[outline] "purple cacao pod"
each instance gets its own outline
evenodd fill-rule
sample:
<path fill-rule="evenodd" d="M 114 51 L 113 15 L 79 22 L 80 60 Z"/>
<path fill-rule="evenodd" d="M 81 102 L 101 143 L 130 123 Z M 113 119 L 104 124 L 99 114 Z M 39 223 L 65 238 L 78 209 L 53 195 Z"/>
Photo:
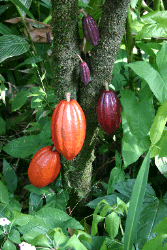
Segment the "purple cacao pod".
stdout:
<path fill-rule="evenodd" d="M 97 25 L 93 18 L 91 16 L 87 15 L 85 18 L 85 15 L 82 19 L 82 24 L 83 32 L 84 36 L 88 42 L 92 45 L 96 46 L 98 42 L 99 38 L 99 33 Z"/>
<path fill-rule="evenodd" d="M 104 90 L 99 98 L 97 105 L 96 111 L 97 115 L 98 121 L 103 130 L 109 135 L 110 135 L 116 132 L 120 125 L 122 117 L 122 111 L 120 102 L 116 95 L 114 91 L 110 90 L 108 91 Z"/>
<path fill-rule="evenodd" d="M 81 71 L 81 79 L 86 85 L 90 80 L 90 71 L 88 66 L 86 62 L 84 60 L 83 63 L 82 61 L 80 65 Z"/>

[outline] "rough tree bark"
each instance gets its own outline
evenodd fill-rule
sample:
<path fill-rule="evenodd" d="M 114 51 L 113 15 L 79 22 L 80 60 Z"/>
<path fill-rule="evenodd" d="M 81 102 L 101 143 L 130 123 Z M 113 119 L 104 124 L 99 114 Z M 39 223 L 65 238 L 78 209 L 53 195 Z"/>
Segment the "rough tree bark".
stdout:
<path fill-rule="evenodd" d="M 86 86 L 81 82 L 79 72 L 80 68 L 79 66 L 80 62 L 77 56 L 80 52 L 80 42 L 77 23 L 79 14 L 77 4 L 78 0 L 52 0 L 53 12 L 52 18 L 53 34 L 54 39 L 53 42 L 52 61 L 53 73 L 53 84 L 58 102 L 64 98 L 65 93 L 70 92 L 71 94 L 71 99 L 76 99 L 80 104 L 86 116 L 87 128 L 85 141 L 81 152 L 71 161 L 67 161 L 63 156 L 61 159 L 62 167 L 66 183 L 71 187 L 71 193 L 72 197 L 70 200 L 73 207 L 79 200 L 87 198 L 91 189 L 92 163 L 95 159 L 94 150 L 98 136 L 98 122 L 96 116 L 96 104 L 102 90 L 104 89 L 103 83 L 104 79 L 110 83 L 112 79 L 112 71 L 116 57 L 120 47 L 122 38 L 125 32 L 124 25 L 126 18 L 130 0 L 106 0 L 102 8 L 102 14 L 99 29 L 100 38 L 98 44 L 91 52 L 91 63 L 92 67 L 91 74 L 91 81 Z"/>

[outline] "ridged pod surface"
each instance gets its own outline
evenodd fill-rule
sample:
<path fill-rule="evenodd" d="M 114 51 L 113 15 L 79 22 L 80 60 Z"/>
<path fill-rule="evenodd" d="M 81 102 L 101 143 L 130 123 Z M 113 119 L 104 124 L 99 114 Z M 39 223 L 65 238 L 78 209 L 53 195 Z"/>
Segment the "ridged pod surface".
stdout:
<path fill-rule="evenodd" d="M 82 19 L 82 24 L 83 32 L 84 36 L 88 42 L 92 45 L 96 46 L 98 42 L 99 38 L 99 33 L 97 25 L 93 18 L 94 17 L 92 17 L 88 15 L 85 18 L 85 15 Z"/>
<path fill-rule="evenodd" d="M 84 60 L 83 63 L 82 61 L 80 65 L 81 71 L 81 79 L 86 85 L 90 80 L 90 71 L 88 66 L 86 62 Z"/>
<path fill-rule="evenodd" d="M 70 100 L 70 97 L 68 97 L 69 93 L 67 95 L 67 101 L 65 100 L 60 101 L 58 105 L 56 107 L 53 113 L 51 123 L 51 130 L 52 140 L 57 151 L 61 154 L 68 160 L 72 160 L 80 151 L 83 145 L 86 133 L 86 119 L 83 111 L 81 107 L 76 100 Z"/>
<path fill-rule="evenodd" d="M 97 115 L 98 121 L 103 130 L 109 135 L 116 132 L 120 125 L 122 117 L 122 111 L 120 102 L 116 95 L 114 91 L 110 90 L 108 91 L 104 90 L 99 98 L 97 105 L 96 111 Z"/>
<path fill-rule="evenodd" d="M 31 183 L 32 184 L 37 187 L 42 187 L 46 186 L 55 180 L 55 179 L 58 175 L 60 171 L 61 166 L 60 163 L 60 156 L 58 152 L 56 151 L 54 151 L 50 150 L 54 147 L 50 146 L 48 146 L 40 149 L 33 157 L 28 169 L 28 176 Z"/>

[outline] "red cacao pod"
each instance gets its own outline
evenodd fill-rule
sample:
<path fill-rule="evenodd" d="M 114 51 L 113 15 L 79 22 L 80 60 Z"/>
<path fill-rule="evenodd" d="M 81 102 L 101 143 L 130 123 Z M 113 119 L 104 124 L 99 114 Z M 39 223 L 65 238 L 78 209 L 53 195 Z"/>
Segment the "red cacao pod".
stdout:
<path fill-rule="evenodd" d="M 81 107 L 76 100 L 70 100 L 70 93 L 67 93 L 67 101 L 63 100 L 59 102 L 59 103 L 56 107 L 53 113 L 51 123 L 51 130 L 52 140 L 57 151 L 63 155 L 67 160 L 72 160 L 80 151 L 83 145 L 86 133 L 86 119 L 83 111 Z"/>
<path fill-rule="evenodd" d="M 98 121 L 103 130 L 109 135 L 116 132 L 120 125 L 122 117 L 122 111 L 120 102 L 115 93 L 113 90 L 104 90 L 98 100 L 96 111 L 97 115 Z"/>
<path fill-rule="evenodd" d="M 88 42 L 92 45 L 96 46 L 98 42 L 99 38 L 99 33 L 97 25 L 95 21 L 92 16 L 87 15 L 82 18 L 82 24 L 83 32 L 84 36 Z"/>
<path fill-rule="evenodd" d="M 28 176 L 30 181 L 34 186 L 38 187 L 42 187 L 46 186 L 55 180 L 55 179 L 58 175 L 60 171 L 61 166 L 60 163 L 60 156 L 58 152 L 56 151 L 54 151 L 50 150 L 54 147 L 50 146 L 48 146 L 40 149 L 33 157 L 28 169 Z"/>

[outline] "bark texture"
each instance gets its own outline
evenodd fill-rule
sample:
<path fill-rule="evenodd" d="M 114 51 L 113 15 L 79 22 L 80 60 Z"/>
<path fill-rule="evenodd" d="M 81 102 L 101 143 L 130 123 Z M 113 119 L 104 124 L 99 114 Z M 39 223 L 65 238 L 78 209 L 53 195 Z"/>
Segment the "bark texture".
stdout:
<path fill-rule="evenodd" d="M 78 27 L 78 18 L 79 14 L 77 6 L 77 0 L 52 0 L 53 8 L 53 19 L 52 23 L 53 29 L 53 44 L 52 61 L 54 81 L 53 84 L 58 102 L 64 98 L 65 93 L 69 91 L 71 94 L 71 99 L 76 99 L 82 107 L 86 117 L 87 128 L 85 141 L 81 152 L 71 161 L 67 161 L 63 156 L 61 159 L 62 167 L 66 183 L 71 187 L 71 194 L 72 196 L 70 202 L 72 207 L 81 199 L 86 199 L 90 193 L 91 188 L 92 164 L 95 158 L 94 149 L 98 139 L 98 123 L 96 113 L 96 107 L 98 99 L 103 89 L 104 89 L 103 83 L 104 79 L 110 83 L 112 79 L 112 71 L 116 57 L 120 47 L 122 38 L 125 32 L 124 25 L 126 18 L 130 0 L 106 0 L 102 8 L 102 14 L 99 29 L 100 38 L 98 44 L 91 52 L 91 80 L 86 86 L 81 82 L 79 72 L 80 72 L 79 61 L 77 55 L 80 54 Z"/>

